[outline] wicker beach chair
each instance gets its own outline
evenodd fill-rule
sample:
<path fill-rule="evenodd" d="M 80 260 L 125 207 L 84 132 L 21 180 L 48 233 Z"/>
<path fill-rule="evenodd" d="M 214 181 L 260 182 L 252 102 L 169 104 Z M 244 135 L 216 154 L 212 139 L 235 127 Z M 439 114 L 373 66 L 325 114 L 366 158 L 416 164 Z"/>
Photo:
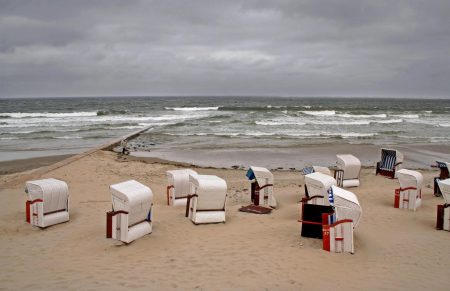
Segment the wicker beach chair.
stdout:
<path fill-rule="evenodd" d="M 422 197 L 421 193 L 421 189 L 423 181 L 423 177 L 421 173 L 414 171 L 406 169 L 402 169 L 397 172 L 398 180 L 400 184 L 400 188 L 395 189 L 395 197 L 394 208 L 401 208 L 413 210 L 415 211 L 421 204 Z"/>
<path fill-rule="evenodd" d="M 167 204 L 174 206 L 185 206 L 187 202 L 187 198 L 190 193 L 190 189 L 189 174 L 194 176 L 198 174 L 190 169 L 182 169 L 180 170 L 171 170 L 166 172 L 168 181 L 167 190 Z"/>
<path fill-rule="evenodd" d="M 27 181 L 25 191 L 27 195 L 26 208 L 26 221 L 32 225 L 44 228 L 53 225 L 69 221 L 69 196 L 68 187 L 66 182 L 51 178 L 41 180 Z"/>
<path fill-rule="evenodd" d="M 327 190 L 333 185 L 337 185 L 336 180 L 331 176 L 324 174 L 320 172 L 315 172 L 310 174 L 305 175 L 305 198 L 301 201 L 305 200 L 308 204 L 325 205 L 329 204 L 327 201 L 328 197 Z"/>
<path fill-rule="evenodd" d="M 403 154 L 399 151 L 394 149 L 388 149 L 382 148 L 381 151 L 381 161 L 377 163 L 376 174 L 376 175 L 381 174 L 379 175 L 387 176 L 392 178 L 396 178 L 396 171 L 400 170 L 402 167 L 403 160 L 404 158 Z"/>
<path fill-rule="evenodd" d="M 436 161 L 436 165 L 432 165 L 432 167 L 438 167 L 440 170 L 440 174 L 439 176 L 434 178 L 434 192 L 435 196 L 439 196 L 442 194 L 439 187 L 438 188 L 438 183 L 440 180 L 444 180 L 450 178 L 449 172 L 450 164 L 450 163 L 438 161 Z"/>
<path fill-rule="evenodd" d="M 110 186 L 110 190 L 112 197 L 112 211 L 107 213 L 107 232 L 106 237 L 116 239 L 125 243 L 129 243 L 139 238 L 152 232 L 152 208 L 153 194 L 150 188 L 134 180 L 130 180 L 116 184 Z"/>
<path fill-rule="evenodd" d="M 273 190 L 273 186 L 274 180 L 273 175 L 267 168 L 251 166 L 246 175 L 249 180 L 251 180 L 251 201 L 256 205 L 267 205 L 273 208 L 277 208 L 277 202 L 274 195 Z"/>
<path fill-rule="evenodd" d="M 225 180 L 213 175 L 190 175 L 191 194 L 188 197 L 186 208 L 186 216 L 195 224 L 216 223 L 225 222 L 226 218 L 227 185 Z"/>
<path fill-rule="evenodd" d="M 360 180 L 359 180 L 361 168 L 361 163 L 359 159 L 354 156 L 350 154 L 336 154 L 337 160 L 337 168 L 335 171 L 335 178 L 339 186 L 344 188 L 351 187 L 358 187 L 360 184 Z"/>
<path fill-rule="evenodd" d="M 444 204 L 438 205 L 437 206 L 437 219 L 436 228 L 445 230 L 450 231 L 450 179 L 447 179 L 443 180 L 437 181 L 444 200 Z"/>

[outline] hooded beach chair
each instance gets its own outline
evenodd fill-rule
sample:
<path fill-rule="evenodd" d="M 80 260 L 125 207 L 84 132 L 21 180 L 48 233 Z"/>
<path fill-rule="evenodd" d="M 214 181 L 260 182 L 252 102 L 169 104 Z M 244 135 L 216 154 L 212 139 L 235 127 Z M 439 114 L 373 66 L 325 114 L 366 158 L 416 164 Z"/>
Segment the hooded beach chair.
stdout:
<path fill-rule="evenodd" d="M 349 187 L 356 187 L 360 185 L 360 180 L 359 180 L 361 168 L 361 163 L 359 159 L 354 156 L 350 154 L 336 154 L 337 160 L 337 169 L 335 172 L 335 177 L 339 186 L 346 188 Z"/>
<path fill-rule="evenodd" d="M 327 216 L 323 217 L 324 224 L 322 228 L 323 234 L 323 249 L 332 252 L 345 252 L 354 253 L 353 232 L 354 228 L 358 225 L 362 215 L 362 209 L 355 194 L 351 192 L 335 186 L 332 186 L 329 190 L 329 203 L 335 208 L 335 213 Z"/>
<path fill-rule="evenodd" d="M 398 180 L 400 184 L 400 188 L 395 189 L 395 193 L 394 208 L 403 208 L 413 210 L 415 211 L 421 204 L 421 189 L 423 181 L 423 177 L 421 173 L 414 171 L 406 169 L 402 169 L 397 172 Z"/>
<path fill-rule="evenodd" d="M 226 218 L 227 185 L 225 180 L 213 175 L 190 175 L 191 193 L 188 197 L 186 208 L 186 216 L 195 224 L 216 223 L 225 222 Z"/>
<path fill-rule="evenodd" d="M 444 162 L 436 161 L 436 165 L 432 165 L 432 167 L 437 167 L 440 169 L 440 173 L 439 177 L 435 177 L 434 180 L 434 193 L 436 196 L 440 196 L 442 194 L 439 187 L 438 186 L 438 181 L 443 180 L 450 178 L 449 171 L 450 163 Z"/>
<path fill-rule="evenodd" d="M 305 237 L 322 238 L 322 214 L 328 213 L 326 214 L 334 213 L 334 209 L 329 202 L 328 190 L 332 185 L 336 185 L 336 180 L 330 176 L 319 172 L 316 172 L 305 175 L 305 197 L 301 200 L 302 206 L 302 212 L 300 221 L 302 224 L 301 236 Z"/>
<path fill-rule="evenodd" d="M 174 206 L 185 206 L 187 202 L 187 197 L 190 193 L 190 189 L 189 174 L 194 176 L 198 174 L 196 172 L 190 169 L 182 169 L 180 170 L 171 170 L 166 172 L 168 181 L 167 190 L 167 204 Z"/>
<path fill-rule="evenodd" d="M 150 188 L 134 180 L 130 180 L 116 184 L 110 186 L 110 190 L 112 197 L 112 211 L 107 213 L 107 233 L 106 237 L 116 239 L 126 243 L 129 243 L 143 236 L 152 232 L 152 208 L 153 194 Z"/>
<path fill-rule="evenodd" d="M 251 180 L 251 201 L 256 205 L 267 205 L 273 208 L 277 208 L 277 203 L 275 197 L 273 193 L 273 186 L 274 180 L 273 175 L 268 169 L 261 167 L 257 167 L 251 166 L 246 175 L 249 180 Z"/>
<path fill-rule="evenodd" d="M 445 230 L 450 231 L 450 179 L 446 179 L 444 180 L 440 180 L 438 183 L 442 196 L 444 200 L 444 204 L 440 205 L 437 205 L 437 221 L 436 228 Z"/>
<path fill-rule="evenodd" d="M 328 205 L 327 199 L 328 199 L 327 195 L 327 190 L 333 185 L 337 185 L 336 180 L 331 176 L 324 174 L 320 172 L 316 172 L 309 174 L 305 175 L 305 196 L 307 203 L 311 204 L 322 205 Z"/>
<path fill-rule="evenodd" d="M 47 179 L 37 180 L 31 181 L 27 181 L 25 190 L 28 199 L 26 202 L 26 221 L 32 225 L 44 228 L 53 225 L 69 221 L 69 193 L 67 184 L 63 181 L 51 178 Z"/>
<path fill-rule="evenodd" d="M 396 171 L 400 170 L 402 167 L 403 160 L 404 158 L 403 154 L 399 151 L 394 149 L 388 149 L 382 148 L 381 151 L 381 161 L 377 163 L 376 174 L 376 175 L 381 174 L 379 175 L 387 176 L 392 178 L 396 178 Z"/>

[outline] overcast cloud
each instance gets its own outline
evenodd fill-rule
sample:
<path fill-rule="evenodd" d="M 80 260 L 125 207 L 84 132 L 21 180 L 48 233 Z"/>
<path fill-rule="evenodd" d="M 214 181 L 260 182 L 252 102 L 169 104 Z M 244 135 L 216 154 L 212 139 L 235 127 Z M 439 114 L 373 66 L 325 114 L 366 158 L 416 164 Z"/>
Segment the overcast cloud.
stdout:
<path fill-rule="evenodd" d="M 337 96 L 450 97 L 450 1 L 391 1 L 312 0 L 308 1 L 210 1 L 170 1 L 104 0 L 0 1 L 0 97 L 53 96 L 186 95 Z"/>

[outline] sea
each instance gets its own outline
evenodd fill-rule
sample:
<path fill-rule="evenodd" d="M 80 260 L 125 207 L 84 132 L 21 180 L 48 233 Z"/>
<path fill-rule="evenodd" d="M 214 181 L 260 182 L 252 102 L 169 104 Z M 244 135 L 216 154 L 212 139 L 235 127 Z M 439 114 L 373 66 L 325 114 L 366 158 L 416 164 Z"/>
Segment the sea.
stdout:
<path fill-rule="evenodd" d="M 227 153 L 252 149 L 276 151 L 321 145 L 371 145 L 375 146 L 390 145 L 448 145 L 450 141 L 450 100 L 442 99 L 348 98 L 265 97 L 127 97 L 31 98 L 0 99 L 0 161 L 54 155 L 79 153 L 139 129 L 148 128 L 146 132 L 128 143 L 133 151 L 152 153 L 149 156 L 170 158 L 171 153 L 181 153 L 189 151 L 208 154 L 217 150 Z"/>

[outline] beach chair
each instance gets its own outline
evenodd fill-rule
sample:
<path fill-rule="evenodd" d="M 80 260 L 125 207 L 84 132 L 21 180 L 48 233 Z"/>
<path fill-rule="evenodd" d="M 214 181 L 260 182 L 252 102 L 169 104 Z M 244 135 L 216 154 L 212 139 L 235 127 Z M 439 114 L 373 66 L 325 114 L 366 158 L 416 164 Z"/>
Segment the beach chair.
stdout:
<path fill-rule="evenodd" d="M 274 180 L 273 175 L 267 168 L 251 166 L 246 175 L 249 180 L 251 180 L 251 201 L 256 205 L 267 205 L 273 208 L 277 208 L 277 203 L 273 191 L 273 186 Z"/>
<path fill-rule="evenodd" d="M 442 193 L 441 192 L 439 186 L 438 188 L 438 183 L 440 180 L 444 180 L 450 178 L 449 172 L 450 164 L 450 163 L 444 162 L 436 161 L 436 165 L 432 165 L 432 167 L 438 167 L 440 170 L 440 174 L 439 176 L 434 178 L 434 195 L 437 196 L 441 196 Z"/>
<path fill-rule="evenodd" d="M 305 175 L 305 196 L 307 203 L 311 204 L 322 205 L 328 205 L 328 197 L 327 190 L 333 185 L 337 185 L 336 180 L 331 176 L 324 174 L 320 172 L 315 172 L 310 174 Z"/>
<path fill-rule="evenodd" d="M 327 190 L 333 185 L 336 185 L 336 180 L 330 176 L 319 172 L 316 172 L 305 175 L 305 197 L 301 200 L 302 208 L 301 218 L 299 221 L 302 223 L 301 236 L 305 237 L 322 238 L 322 215 L 327 214 L 334 213 L 334 209 L 330 204 L 328 200 L 328 194 Z"/>
<path fill-rule="evenodd" d="M 392 178 L 396 178 L 396 171 L 400 170 L 402 167 L 403 160 L 404 158 L 403 154 L 399 151 L 394 149 L 388 149 L 382 148 L 381 151 L 381 161 L 377 163 L 376 174 L 376 175 L 381 174 L 379 175 L 387 176 Z"/>
<path fill-rule="evenodd" d="M 186 208 L 186 216 L 195 224 L 216 223 L 225 222 L 226 218 L 227 185 L 225 180 L 213 175 L 190 175 L 191 194 L 188 197 Z"/>
<path fill-rule="evenodd" d="M 26 221 L 32 225 L 37 226 L 41 228 L 45 228 L 49 226 L 69 221 L 69 193 L 67 184 L 63 181 L 51 178 L 39 180 L 29 181 L 26 182 L 25 191 L 27 195 L 26 208 Z"/>
<path fill-rule="evenodd" d="M 194 176 L 198 174 L 190 169 L 182 169 L 180 170 L 171 170 L 166 172 L 168 181 L 167 190 L 167 204 L 174 206 L 185 206 L 187 202 L 187 197 L 190 193 L 190 189 L 189 174 Z"/>
<path fill-rule="evenodd" d="M 354 156 L 350 154 L 336 154 L 337 160 L 337 168 L 334 176 L 337 181 L 338 186 L 346 188 L 349 187 L 358 187 L 360 184 L 360 180 L 359 180 L 361 168 L 361 163 L 359 159 Z"/>
<path fill-rule="evenodd" d="M 329 244 L 335 241 L 340 241 L 347 240 L 345 248 L 341 247 L 341 245 L 336 243 L 337 248 L 333 251 L 338 251 L 343 249 L 348 250 L 348 245 L 352 246 L 349 252 L 353 252 L 353 229 L 350 233 L 346 230 L 349 224 L 352 229 L 358 226 L 360 220 L 362 215 L 362 209 L 355 194 L 351 192 L 333 185 L 331 185 L 326 192 L 326 199 L 323 199 L 323 205 L 318 205 L 310 204 L 307 199 L 302 200 L 302 236 L 310 237 L 323 238 L 324 232 L 324 226 L 329 225 L 328 230 L 331 233 L 324 233 L 328 236 Z M 330 219 L 330 214 L 334 214 L 333 219 Z"/>
<path fill-rule="evenodd" d="M 335 222 L 333 218 L 334 214 L 331 214 L 324 217 L 330 221 L 328 223 L 323 225 L 322 229 L 323 233 L 322 237 L 323 246 L 323 250 L 340 253 L 343 252 L 354 253 L 354 248 L 353 233 L 354 229 L 353 220 L 349 219 L 340 220 Z"/>
<path fill-rule="evenodd" d="M 397 172 L 398 180 L 400 184 L 400 188 L 395 189 L 395 193 L 394 208 L 401 208 L 413 210 L 415 211 L 421 204 L 421 189 L 423 181 L 423 177 L 421 173 L 414 171 L 406 169 L 402 169 Z"/>
<path fill-rule="evenodd" d="M 107 212 L 107 229 L 106 237 L 116 239 L 127 244 L 139 238 L 152 232 L 152 208 L 153 194 L 150 188 L 134 180 L 129 180 L 127 181 L 116 184 L 110 186 L 110 190 L 112 197 L 112 211 Z"/>
<path fill-rule="evenodd" d="M 450 179 L 446 179 L 444 180 L 440 180 L 438 183 L 442 196 L 444 200 L 444 204 L 438 205 L 437 206 L 437 221 L 436 228 L 439 229 L 443 230 L 450 231 Z"/>

